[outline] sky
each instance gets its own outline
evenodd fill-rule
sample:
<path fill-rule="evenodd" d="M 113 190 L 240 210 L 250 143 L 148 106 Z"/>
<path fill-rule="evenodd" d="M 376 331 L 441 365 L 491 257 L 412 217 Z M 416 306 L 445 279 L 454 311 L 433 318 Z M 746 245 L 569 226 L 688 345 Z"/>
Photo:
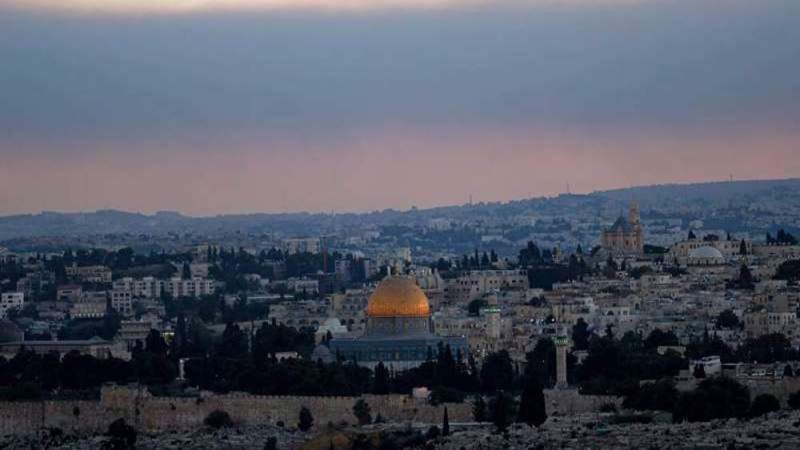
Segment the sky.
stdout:
<path fill-rule="evenodd" d="M 466 203 L 470 196 L 476 201 L 500 201 L 572 191 L 583 192 L 645 184 L 800 176 L 800 1 L 785 0 L 0 0 L 0 215 L 112 208 L 144 212 L 175 210 L 192 215 L 300 211 L 364 211 Z"/>

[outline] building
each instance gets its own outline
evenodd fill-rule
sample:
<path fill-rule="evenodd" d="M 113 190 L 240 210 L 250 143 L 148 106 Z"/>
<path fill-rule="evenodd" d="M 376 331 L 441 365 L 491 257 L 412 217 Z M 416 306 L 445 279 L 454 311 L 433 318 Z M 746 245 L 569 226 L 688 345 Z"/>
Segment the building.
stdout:
<path fill-rule="evenodd" d="M 722 252 L 716 248 L 711 246 L 701 246 L 703 247 L 696 248 L 689 251 L 686 265 L 695 267 L 702 266 L 714 266 L 723 265 L 726 263 L 726 259 Z"/>
<path fill-rule="evenodd" d="M 59 301 L 74 302 L 79 301 L 82 295 L 82 287 L 79 285 L 60 285 L 57 289 L 57 298 Z"/>
<path fill-rule="evenodd" d="M 621 215 L 610 228 L 603 231 L 601 235 L 601 247 L 613 255 L 642 255 L 644 252 L 644 238 L 638 203 L 633 203 L 630 207 L 627 219 Z"/>
<path fill-rule="evenodd" d="M 120 291 L 129 291 L 134 298 L 143 298 L 147 299 L 160 298 L 163 292 L 169 293 L 173 298 L 184 297 L 189 297 L 194 298 L 214 294 L 216 287 L 214 280 L 198 277 L 194 277 L 190 279 L 183 279 L 179 277 L 174 277 L 168 280 L 161 280 L 150 277 L 146 277 L 139 279 L 135 279 L 128 277 L 114 281 L 112 289 Z"/>
<path fill-rule="evenodd" d="M 449 346 L 454 356 L 459 352 L 465 356 L 468 349 L 466 339 L 462 337 L 440 337 L 434 332 L 428 299 L 412 278 L 404 276 L 389 276 L 381 282 L 371 296 L 366 309 L 367 323 L 364 335 L 357 338 L 335 338 L 330 343 L 331 353 L 340 355 L 346 359 L 355 361 L 360 365 L 372 368 L 381 362 L 389 368 L 396 370 L 402 370 L 419 366 L 430 356 L 437 354 L 440 347 Z"/>
<path fill-rule="evenodd" d="M 91 283 L 99 283 L 106 284 L 112 282 L 112 272 L 110 268 L 101 265 L 91 266 L 78 266 L 74 262 L 73 265 L 65 268 L 66 275 L 71 278 L 77 281 Z"/>
<path fill-rule="evenodd" d="M 680 265 L 685 266 L 690 264 L 690 259 L 696 259 L 698 250 L 706 248 L 711 248 L 718 251 L 724 262 L 741 256 L 742 242 L 744 242 L 744 249 L 746 254 L 750 254 L 753 248 L 751 242 L 747 241 L 720 239 L 700 239 L 694 238 L 675 243 L 671 246 L 668 254 L 665 259 L 670 262 L 676 262 Z M 703 250 L 703 252 L 708 252 L 708 250 Z M 716 251 L 714 255 L 716 258 Z"/>
<path fill-rule="evenodd" d="M 55 285 L 55 276 L 54 272 L 48 271 L 38 271 L 36 272 L 30 273 L 17 281 L 16 287 L 16 291 L 24 293 L 27 298 L 35 298 L 50 285 Z"/>
<path fill-rule="evenodd" d="M 10 310 L 21 310 L 24 306 L 24 293 L 18 292 L 0 293 L 0 318 L 5 318 Z"/>
<path fill-rule="evenodd" d="M 70 307 L 69 314 L 71 318 L 75 319 L 98 318 L 104 317 L 107 311 L 108 301 L 108 296 L 106 291 L 89 291 L 83 293 L 79 301 L 73 303 Z"/>
<path fill-rule="evenodd" d="M 139 343 L 144 347 L 145 342 L 150 330 L 155 328 L 153 323 L 151 321 L 141 320 L 124 320 L 120 322 L 120 327 L 115 337 L 115 341 L 124 343 L 127 349 L 131 350 Z"/>
<path fill-rule="evenodd" d="M 215 281 L 201 278 L 183 279 L 175 277 L 164 283 L 164 290 L 170 294 L 173 298 L 186 297 L 195 298 L 207 295 L 212 295 L 215 291 Z"/>
<path fill-rule="evenodd" d="M 791 340 L 798 338 L 798 321 L 796 312 L 785 310 L 781 308 L 759 308 L 752 311 L 748 311 L 743 314 L 744 329 L 747 338 L 757 338 L 764 335 L 781 333 Z"/>
<path fill-rule="evenodd" d="M 124 316 L 129 316 L 133 314 L 133 299 L 131 291 L 123 290 L 111 290 L 110 295 L 111 301 L 110 305 L 113 310 Z"/>
<path fill-rule="evenodd" d="M 480 298 L 493 291 L 516 290 L 527 292 L 529 288 L 529 280 L 527 274 L 524 270 L 474 270 L 453 279 L 446 280 L 444 290 L 444 297 L 448 303 L 457 305 L 466 304 L 473 300 Z"/>
<path fill-rule="evenodd" d="M 319 238 L 289 238 L 282 242 L 284 251 L 289 254 L 306 253 L 319 254 L 321 251 L 321 243 Z"/>

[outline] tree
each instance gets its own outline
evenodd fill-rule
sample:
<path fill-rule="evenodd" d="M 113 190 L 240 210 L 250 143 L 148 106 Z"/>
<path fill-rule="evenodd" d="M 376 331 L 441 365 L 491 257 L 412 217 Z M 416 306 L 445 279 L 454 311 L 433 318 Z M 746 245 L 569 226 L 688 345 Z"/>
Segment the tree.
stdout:
<path fill-rule="evenodd" d="M 246 356 L 248 352 L 248 347 L 247 336 L 240 328 L 237 324 L 229 323 L 223 332 L 221 340 L 218 347 L 218 354 L 230 358 L 242 358 Z"/>
<path fill-rule="evenodd" d="M 190 280 L 192 278 L 191 271 L 189 264 L 186 262 L 184 262 L 182 268 L 182 279 L 186 280 Z"/>
<path fill-rule="evenodd" d="M 780 410 L 780 403 L 776 397 L 770 394 L 761 394 L 756 396 L 751 405 L 750 414 L 751 417 L 757 417 L 772 412 Z"/>
<path fill-rule="evenodd" d="M 644 346 L 649 349 L 656 349 L 662 346 L 674 346 L 679 345 L 679 341 L 676 335 L 670 330 L 665 332 L 657 328 L 655 328 L 644 341 Z"/>
<path fill-rule="evenodd" d="M 360 425 L 364 425 L 368 424 L 372 422 L 371 409 L 367 402 L 363 399 L 359 399 L 355 404 L 353 408 L 353 412 L 358 421 Z"/>
<path fill-rule="evenodd" d="M 301 431 L 305 432 L 311 429 L 313 425 L 314 421 L 312 414 L 307 407 L 303 406 L 299 413 L 299 418 L 298 427 Z"/>
<path fill-rule="evenodd" d="M 672 412 L 678 399 L 679 393 L 673 380 L 669 378 L 665 378 L 652 383 L 648 383 L 638 386 L 626 393 L 623 403 L 623 407 L 641 411 L 650 410 Z"/>
<path fill-rule="evenodd" d="M 380 395 L 384 395 L 389 393 L 389 387 L 390 377 L 389 372 L 386 368 L 382 362 L 379 362 L 374 371 L 373 390 L 372 389 L 373 394 Z"/>
<path fill-rule="evenodd" d="M 747 245 L 745 240 L 743 238 L 740 243 L 739 253 L 741 256 L 745 256 L 748 254 L 747 249 Z"/>
<path fill-rule="evenodd" d="M 783 375 L 785 377 L 792 377 L 794 376 L 794 372 L 791 365 L 790 364 L 786 364 L 784 368 Z"/>
<path fill-rule="evenodd" d="M 476 299 L 471 301 L 468 305 L 468 312 L 470 316 L 478 316 L 480 312 L 480 309 L 486 307 L 489 303 L 484 299 Z"/>
<path fill-rule="evenodd" d="M 748 266 L 743 263 L 740 268 L 740 273 L 738 279 L 733 283 L 733 287 L 740 289 L 748 289 L 752 290 L 754 287 L 754 279 L 752 274 Z"/>
<path fill-rule="evenodd" d="M 517 418 L 517 422 L 525 423 L 529 425 L 538 427 L 546 421 L 547 417 L 544 393 L 541 385 L 536 377 L 531 377 L 526 384 L 522 394 Z"/>
<path fill-rule="evenodd" d="M 207 427 L 215 429 L 228 428 L 234 425 L 230 416 L 226 411 L 220 410 L 215 410 L 210 413 L 206 417 L 203 422 Z"/>
<path fill-rule="evenodd" d="M 587 350 L 589 347 L 589 340 L 592 334 L 592 333 L 588 331 L 588 325 L 583 318 L 579 318 L 576 323 L 573 327 L 572 332 L 572 336 L 573 346 L 574 350 Z"/>
<path fill-rule="evenodd" d="M 693 240 L 698 239 L 693 231 L 694 230 L 690 230 L 688 234 L 688 240 Z"/>
<path fill-rule="evenodd" d="M 505 431 L 513 422 L 516 415 L 516 402 L 510 394 L 501 391 L 494 396 L 489 403 L 489 420 L 496 426 L 498 431 Z"/>
<path fill-rule="evenodd" d="M 156 355 L 163 356 L 167 354 L 168 347 L 160 332 L 156 330 L 150 330 L 146 338 L 145 343 L 145 351 Z"/>
<path fill-rule="evenodd" d="M 706 378 L 706 375 L 705 370 L 703 365 L 699 364 L 695 366 L 693 372 L 693 377 L 698 379 L 702 379 Z"/>
<path fill-rule="evenodd" d="M 800 280 L 800 260 L 790 260 L 785 262 L 784 262 L 778 266 L 774 279 L 780 280 L 784 280 L 794 282 Z"/>
<path fill-rule="evenodd" d="M 482 395 L 479 394 L 475 396 L 473 401 L 473 405 L 472 409 L 473 417 L 476 422 L 486 422 L 488 419 L 487 409 L 487 405 Z M 800 394 L 798 397 L 798 409 L 800 409 Z"/>
<path fill-rule="evenodd" d="M 445 406 L 444 411 L 442 429 L 442 436 L 448 436 L 450 433 L 450 428 L 448 414 L 448 410 Z"/>
<path fill-rule="evenodd" d="M 748 416 L 750 412 L 750 397 L 748 388 L 732 379 L 725 377 L 705 378 L 694 391 L 686 392 L 680 395 L 673 413 L 673 420 L 678 423 L 685 421 L 692 422 L 703 422 L 715 419 L 730 418 L 743 418 Z"/>
<path fill-rule="evenodd" d="M 796 410 L 800 409 L 800 391 L 798 391 L 791 394 L 790 395 L 788 399 L 788 404 L 791 409 Z"/>
<path fill-rule="evenodd" d="M 739 319 L 730 309 L 726 309 L 720 313 L 717 317 L 715 321 L 717 328 L 730 329 L 737 328 L 741 328 L 741 323 Z"/>
<path fill-rule="evenodd" d="M 273 436 L 272 436 L 267 439 L 267 440 L 263 448 L 263 450 L 278 450 L 277 443 L 277 438 Z"/>
<path fill-rule="evenodd" d="M 481 369 L 481 380 L 483 388 L 485 392 L 493 392 L 497 390 L 505 390 L 512 387 L 514 379 L 514 374 L 513 365 L 509 354 L 505 349 L 488 355 Z"/>
<path fill-rule="evenodd" d="M 132 426 L 128 425 L 124 419 L 120 418 L 110 424 L 108 428 L 107 435 L 111 438 L 110 445 L 113 450 L 123 450 L 133 448 L 137 439 L 137 432 Z"/>

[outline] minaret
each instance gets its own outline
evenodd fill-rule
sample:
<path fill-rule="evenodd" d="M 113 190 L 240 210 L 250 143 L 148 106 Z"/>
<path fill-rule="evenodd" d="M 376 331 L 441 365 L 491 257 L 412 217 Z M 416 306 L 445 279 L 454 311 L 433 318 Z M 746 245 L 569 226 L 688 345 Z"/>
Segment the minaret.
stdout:
<path fill-rule="evenodd" d="M 554 341 L 556 348 L 556 362 L 557 370 L 556 389 L 564 389 L 568 388 L 567 369 L 567 353 L 571 345 L 569 338 L 568 338 L 565 333 L 555 337 Z"/>

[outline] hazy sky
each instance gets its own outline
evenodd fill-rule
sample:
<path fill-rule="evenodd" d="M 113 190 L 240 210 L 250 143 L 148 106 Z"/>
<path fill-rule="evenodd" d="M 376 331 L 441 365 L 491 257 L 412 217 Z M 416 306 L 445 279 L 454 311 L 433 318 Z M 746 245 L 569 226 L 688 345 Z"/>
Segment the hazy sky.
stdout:
<path fill-rule="evenodd" d="M 147 212 L 167 209 L 202 215 L 228 212 L 364 210 L 462 203 L 471 195 L 477 200 L 501 200 L 559 193 L 569 184 L 574 192 L 653 183 L 800 176 L 800 2 L 794 0 L 143 0 L 0 0 L 0 214 L 27 212 L 113 208 Z"/>

